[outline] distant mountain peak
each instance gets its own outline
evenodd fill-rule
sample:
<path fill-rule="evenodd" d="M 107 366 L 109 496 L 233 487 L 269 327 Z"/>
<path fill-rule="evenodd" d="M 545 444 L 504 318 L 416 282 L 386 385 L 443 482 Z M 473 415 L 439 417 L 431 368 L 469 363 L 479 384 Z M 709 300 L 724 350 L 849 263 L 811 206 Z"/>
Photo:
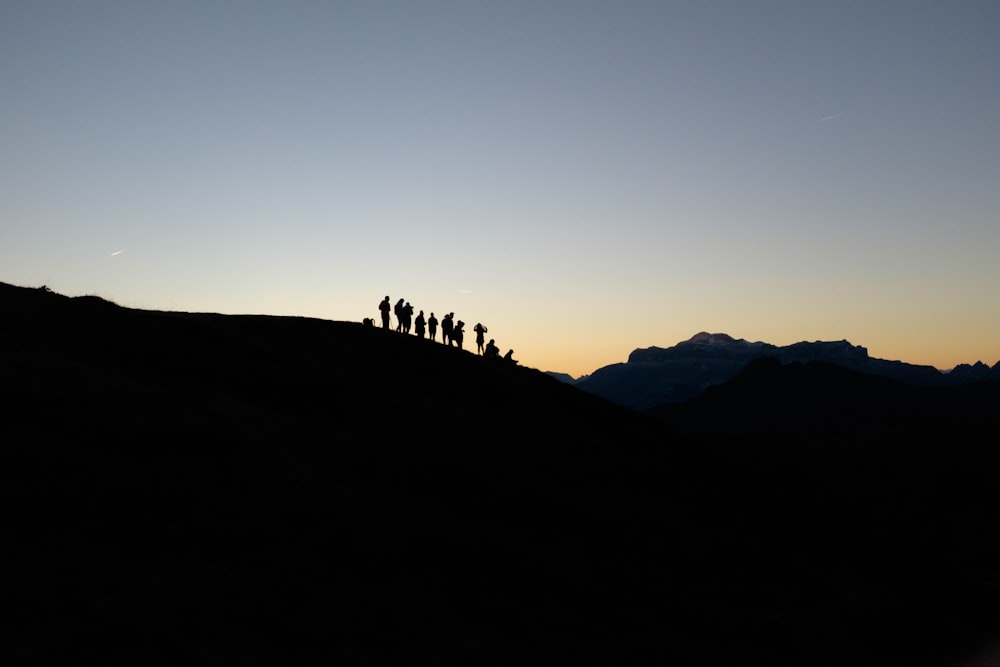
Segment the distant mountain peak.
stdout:
<path fill-rule="evenodd" d="M 702 332 L 697 333 L 685 342 L 689 343 L 710 344 L 729 344 L 737 341 L 734 338 L 727 334 L 723 333 L 710 333 L 702 331 Z"/>

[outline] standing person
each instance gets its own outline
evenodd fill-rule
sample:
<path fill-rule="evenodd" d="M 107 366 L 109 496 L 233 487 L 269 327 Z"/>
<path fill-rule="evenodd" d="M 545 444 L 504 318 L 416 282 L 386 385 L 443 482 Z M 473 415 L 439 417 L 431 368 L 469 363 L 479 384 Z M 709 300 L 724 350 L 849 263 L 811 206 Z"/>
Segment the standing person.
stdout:
<path fill-rule="evenodd" d="M 402 311 L 403 315 L 403 333 L 409 333 L 411 328 L 414 307 L 407 301 Z"/>
<path fill-rule="evenodd" d="M 423 338 L 425 334 L 425 326 L 426 322 L 423 311 L 421 309 L 416 317 L 414 324 L 415 326 L 415 332 L 418 337 Z"/>
<path fill-rule="evenodd" d="M 473 327 L 476 334 L 477 354 L 481 355 L 484 353 L 485 333 L 487 332 L 487 328 L 480 323 L 478 323 Z"/>
<path fill-rule="evenodd" d="M 442 335 L 442 342 L 451 347 L 451 336 L 453 328 L 452 314 L 446 314 L 443 318 L 441 323 Z"/>
<path fill-rule="evenodd" d="M 390 302 L 390 298 L 387 294 L 379 305 L 379 309 L 381 314 L 382 326 L 383 329 L 390 329 L 390 313 L 391 307 Z"/>
<path fill-rule="evenodd" d="M 404 308 L 404 299 L 400 298 L 397 302 L 394 307 L 394 313 L 396 317 L 397 321 L 396 331 L 401 333 L 403 328 Z"/>
<path fill-rule="evenodd" d="M 456 342 L 458 348 L 462 349 L 463 344 L 464 332 L 464 322 L 460 320 L 454 325 L 451 335 L 452 340 Z"/>
<path fill-rule="evenodd" d="M 429 336 L 430 340 L 434 341 L 436 339 L 436 335 L 438 323 L 439 322 L 432 311 L 427 321 L 429 332 Z"/>

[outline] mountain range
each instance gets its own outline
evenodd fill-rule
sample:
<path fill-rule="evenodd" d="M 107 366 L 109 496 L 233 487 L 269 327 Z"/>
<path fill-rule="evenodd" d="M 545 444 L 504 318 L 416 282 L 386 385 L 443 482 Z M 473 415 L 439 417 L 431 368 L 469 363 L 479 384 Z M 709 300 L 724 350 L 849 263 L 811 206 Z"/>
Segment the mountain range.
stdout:
<path fill-rule="evenodd" d="M 122 307 L 96 296 L 76 297 L 0 283 L 0 489 L 3 493 L 0 589 L 7 611 L 0 657 L 4 665 L 401 665 L 971 665 L 990 658 L 1000 638 L 1000 461 L 995 422 L 1000 382 L 988 380 L 949 386 L 918 386 L 820 361 L 783 362 L 765 355 L 687 401 L 639 412 L 533 370 L 393 331 L 311 318 L 149 311 Z"/>
<path fill-rule="evenodd" d="M 605 366 L 578 380 L 564 374 L 553 373 L 557 379 L 572 383 L 579 388 L 637 410 L 644 410 L 666 403 L 682 403 L 699 395 L 708 388 L 730 380 L 752 360 L 770 356 L 784 363 L 818 361 L 829 362 L 861 373 L 898 380 L 910 384 L 926 386 L 956 385 L 981 380 L 1000 379 L 1000 360 L 992 368 L 980 361 L 972 365 L 962 364 L 945 373 L 933 367 L 870 357 L 866 348 L 843 341 L 800 342 L 785 346 L 735 339 L 728 334 L 700 332 L 689 339 L 669 348 L 653 347 L 633 350 L 626 362 Z"/>

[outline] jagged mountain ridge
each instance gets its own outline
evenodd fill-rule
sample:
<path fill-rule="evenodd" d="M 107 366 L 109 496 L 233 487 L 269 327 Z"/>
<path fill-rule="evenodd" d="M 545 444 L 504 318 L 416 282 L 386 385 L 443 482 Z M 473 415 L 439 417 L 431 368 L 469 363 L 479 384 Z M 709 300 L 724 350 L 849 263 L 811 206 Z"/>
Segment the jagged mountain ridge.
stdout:
<path fill-rule="evenodd" d="M 1000 360 L 991 368 L 980 362 L 972 366 L 962 365 L 947 374 L 933 367 L 870 357 L 866 348 L 845 341 L 800 342 L 782 347 L 763 342 L 751 342 L 722 333 L 700 332 L 670 348 L 653 347 L 633 350 L 626 362 L 605 366 L 573 383 L 579 388 L 635 410 L 644 410 L 666 403 L 682 403 L 699 395 L 708 388 L 730 380 L 751 361 L 763 357 L 773 357 L 784 363 L 819 361 L 833 363 L 854 371 L 917 385 L 942 386 L 1000 377 Z"/>

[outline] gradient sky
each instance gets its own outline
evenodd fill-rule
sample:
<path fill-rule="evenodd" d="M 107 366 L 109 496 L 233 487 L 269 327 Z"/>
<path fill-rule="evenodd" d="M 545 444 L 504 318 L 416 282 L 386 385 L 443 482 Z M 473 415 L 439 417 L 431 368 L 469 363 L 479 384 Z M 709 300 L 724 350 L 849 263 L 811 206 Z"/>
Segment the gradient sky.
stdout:
<path fill-rule="evenodd" d="M 1000 361 L 1000 3 L 995 0 L 465 1 L 2 0 L 0 15 L 0 281 L 73 295 L 94 294 L 136 309 L 291 315 L 355 321 L 375 315 L 382 296 L 488 327 L 502 352 L 512 347 L 521 364 L 578 376 L 622 360 L 637 347 L 669 347 L 703 330 L 782 345 L 804 340 L 849 340 L 876 357 L 937 366 Z"/>

